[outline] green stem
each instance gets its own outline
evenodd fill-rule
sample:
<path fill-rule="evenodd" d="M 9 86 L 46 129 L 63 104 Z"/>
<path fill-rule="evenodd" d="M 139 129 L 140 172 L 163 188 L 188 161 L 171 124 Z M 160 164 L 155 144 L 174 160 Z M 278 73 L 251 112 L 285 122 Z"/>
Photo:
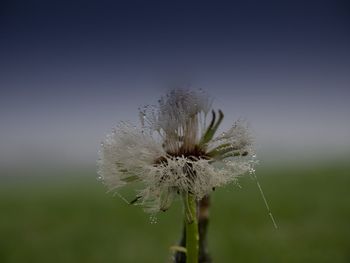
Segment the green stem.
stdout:
<path fill-rule="evenodd" d="M 186 238 L 186 263 L 198 263 L 199 249 L 199 236 L 198 229 L 197 208 L 196 201 L 193 195 L 191 194 L 185 194 L 184 197 L 185 210 Z"/>

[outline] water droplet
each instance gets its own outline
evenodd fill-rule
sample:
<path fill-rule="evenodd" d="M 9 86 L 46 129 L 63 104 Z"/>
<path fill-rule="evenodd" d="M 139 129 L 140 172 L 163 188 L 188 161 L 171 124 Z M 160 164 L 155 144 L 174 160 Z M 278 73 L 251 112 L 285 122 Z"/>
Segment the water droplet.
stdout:
<path fill-rule="evenodd" d="M 251 174 L 251 175 L 255 173 L 255 169 L 254 168 L 250 168 L 252 169 L 249 169 L 249 174 Z"/>
<path fill-rule="evenodd" d="M 102 141 L 100 145 L 102 146 L 100 147 L 104 147 L 104 143 Z"/>
<path fill-rule="evenodd" d="M 157 218 L 155 214 L 152 214 L 149 218 L 151 224 L 156 224 L 157 222 Z"/>

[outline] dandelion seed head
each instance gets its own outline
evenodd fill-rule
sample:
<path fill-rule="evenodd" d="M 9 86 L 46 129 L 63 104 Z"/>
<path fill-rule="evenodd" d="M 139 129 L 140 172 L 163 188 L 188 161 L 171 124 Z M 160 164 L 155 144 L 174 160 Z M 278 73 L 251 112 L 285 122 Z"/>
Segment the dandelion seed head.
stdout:
<path fill-rule="evenodd" d="M 104 183 L 112 190 L 122 187 L 131 182 L 139 182 L 144 186 L 136 192 L 136 204 L 142 205 L 147 212 L 154 213 L 167 210 L 178 195 L 189 192 L 199 200 L 216 188 L 236 181 L 239 176 L 252 170 L 255 163 L 253 156 L 255 154 L 252 145 L 253 140 L 246 125 L 239 120 L 227 131 L 215 137 L 214 135 L 224 115 L 221 111 L 217 114 L 212 110 L 212 118 L 209 125 L 206 125 L 206 118 L 211 109 L 212 99 L 202 91 L 196 91 L 177 89 L 170 92 L 159 100 L 157 106 L 144 106 L 139 112 L 141 128 L 137 128 L 129 123 L 121 122 L 104 140 L 99 153 L 98 172 Z"/>
<path fill-rule="evenodd" d="M 208 148 L 213 149 L 221 145 L 226 145 L 225 147 L 230 149 L 235 150 L 241 153 L 248 152 L 251 158 L 254 158 L 255 154 L 253 147 L 253 143 L 254 141 L 252 136 L 248 128 L 248 126 L 243 120 L 238 120 L 232 125 L 230 129 L 222 133 L 208 143 Z"/>
<path fill-rule="evenodd" d="M 165 154 L 163 149 L 149 134 L 145 133 L 128 123 L 124 122 L 116 127 L 114 132 L 106 136 L 99 153 L 100 157 L 98 161 L 98 173 L 106 185 L 111 189 L 116 189 L 123 186 L 132 180 L 136 180 L 143 176 L 144 172 L 148 170 L 152 166 L 155 159 Z"/>

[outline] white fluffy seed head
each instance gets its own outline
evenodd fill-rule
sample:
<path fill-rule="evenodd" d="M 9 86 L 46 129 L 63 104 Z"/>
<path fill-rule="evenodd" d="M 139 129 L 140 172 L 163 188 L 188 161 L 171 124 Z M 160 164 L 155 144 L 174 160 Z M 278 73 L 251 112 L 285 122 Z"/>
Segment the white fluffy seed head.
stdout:
<path fill-rule="evenodd" d="M 227 148 L 235 149 L 237 152 L 242 153 L 247 152 L 250 156 L 254 156 L 253 142 L 253 138 L 248 128 L 248 126 L 243 120 L 238 120 L 233 124 L 229 130 L 223 132 L 208 143 L 208 149 L 214 149 L 219 146 L 223 144 Z"/>
<path fill-rule="evenodd" d="M 141 123 L 152 131 L 156 131 L 162 139 L 165 150 L 174 154 L 174 155 L 179 154 L 180 148 L 184 151 L 191 151 L 202 135 L 204 131 L 204 121 L 211 108 L 212 101 L 210 97 L 204 92 L 202 90 L 196 91 L 181 89 L 176 89 L 171 91 L 165 96 L 158 100 L 158 106 L 154 107 L 146 106 L 140 111 Z"/>
<path fill-rule="evenodd" d="M 148 107 L 140 112 L 141 122 L 143 129 L 139 129 L 126 122 L 120 123 L 113 133 L 107 136 L 102 145 L 99 153 L 98 172 L 103 181 L 111 190 L 116 190 L 132 181 L 142 182 L 143 188 L 136 193 L 136 203 L 142 205 L 146 211 L 151 212 L 163 211 L 167 210 L 176 196 L 183 193 L 190 192 L 199 200 L 216 188 L 236 181 L 238 176 L 252 170 L 255 162 L 252 158 L 253 153 L 252 144 L 252 139 L 246 126 L 241 122 L 237 122 L 226 132 L 214 138 L 202 145 L 200 144 L 206 130 L 204 126 L 205 118 L 211 107 L 211 100 L 204 93 L 184 90 L 174 90 L 164 97 L 160 99 L 158 107 Z"/>
<path fill-rule="evenodd" d="M 143 132 L 125 121 L 117 127 L 113 133 L 109 134 L 101 145 L 101 148 L 99 153 L 100 157 L 98 163 L 98 172 L 106 185 L 111 189 L 116 189 L 123 186 L 128 182 L 136 180 L 143 177 L 145 172 L 153 166 L 154 161 L 160 156 L 166 155 L 163 149 L 149 134 Z"/>

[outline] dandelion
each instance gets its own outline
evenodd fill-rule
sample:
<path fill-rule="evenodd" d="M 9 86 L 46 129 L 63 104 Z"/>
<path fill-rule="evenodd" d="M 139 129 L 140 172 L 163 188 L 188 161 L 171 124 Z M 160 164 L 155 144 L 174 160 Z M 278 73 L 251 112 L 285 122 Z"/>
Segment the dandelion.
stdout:
<path fill-rule="evenodd" d="M 142 184 L 142 188 L 136 192 L 135 199 L 130 202 L 141 205 L 146 212 L 154 213 L 160 211 L 166 211 L 177 196 L 182 197 L 184 202 L 186 222 L 186 240 L 187 252 L 186 257 L 188 263 L 198 262 L 198 232 L 196 203 L 215 189 L 237 180 L 238 176 L 252 170 L 254 163 L 253 158 L 252 138 L 244 122 L 236 121 L 229 130 L 216 136 L 215 135 L 224 117 L 224 112 L 211 110 L 212 102 L 211 98 L 201 90 L 195 91 L 180 89 L 175 89 L 159 100 L 157 106 L 144 106 L 139 112 L 141 125 L 140 129 L 127 122 L 121 122 L 112 133 L 108 135 L 102 144 L 98 164 L 98 172 L 104 183 L 110 190 L 115 191 L 129 183 L 138 182 Z"/>

